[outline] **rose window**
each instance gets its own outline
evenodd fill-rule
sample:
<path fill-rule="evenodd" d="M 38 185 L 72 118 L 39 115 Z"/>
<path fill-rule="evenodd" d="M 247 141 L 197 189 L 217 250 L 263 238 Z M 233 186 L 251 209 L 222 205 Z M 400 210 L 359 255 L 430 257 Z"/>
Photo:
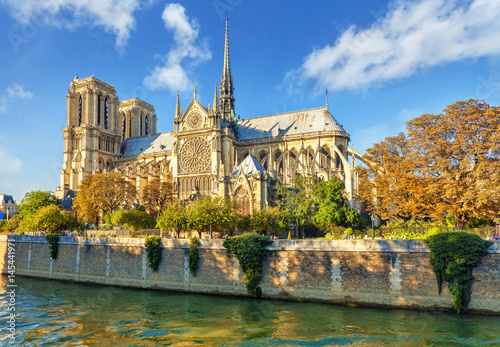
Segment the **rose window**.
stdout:
<path fill-rule="evenodd" d="M 180 171 L 184 173 L 205 172 L 209 171 L 211 163 L 210 149 L 210 145 L 208 141 L 203 138 L 190 138 L 185 141 L 182 145 L 180 149 L 179 155 L 180 159 Z"/>

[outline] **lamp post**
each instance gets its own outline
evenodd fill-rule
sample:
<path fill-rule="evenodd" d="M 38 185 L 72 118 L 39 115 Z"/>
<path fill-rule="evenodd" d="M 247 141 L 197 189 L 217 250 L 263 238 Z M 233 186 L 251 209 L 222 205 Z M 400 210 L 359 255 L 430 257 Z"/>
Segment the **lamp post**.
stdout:
<path fill-rule="evenodd" d="M 373 214 L 371 215 L 372 227 L 372 240 L 374 240 L 374 227 L 375 215 Z"/>

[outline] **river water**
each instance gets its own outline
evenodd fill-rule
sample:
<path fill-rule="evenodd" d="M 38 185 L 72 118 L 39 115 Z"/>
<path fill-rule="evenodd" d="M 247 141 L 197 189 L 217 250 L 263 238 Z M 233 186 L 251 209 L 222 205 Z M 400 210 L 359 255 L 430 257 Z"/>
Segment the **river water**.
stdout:
<path fill-rule="evenodd" d="M 5 346 L 153 346 L 162 345 L 185 346 L 350 346 L 500 346 L 500 316 L 458 315 L 451 313 L 354 307 L 324 304 L 197 295 L 90 285 L 16 277 L 16 324 L 15 341 L 7 335 L 8 308 L 7 277 L 0 276 L 1 329 L 0 345 Z"/>

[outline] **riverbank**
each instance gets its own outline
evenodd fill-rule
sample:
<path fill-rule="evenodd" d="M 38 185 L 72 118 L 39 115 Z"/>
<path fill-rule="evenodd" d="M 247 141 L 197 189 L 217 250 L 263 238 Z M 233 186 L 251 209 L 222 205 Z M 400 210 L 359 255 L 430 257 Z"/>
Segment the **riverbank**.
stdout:
<path fill-rule="evenodd" d="M 259 285 L 265 298 L 307 301 L 317 301 L 341 304 L 423 309 L 453 310 L 453 298 L 444 284 L 443 293 L 439 296 L 435 276 L 429 262 L 429 250 L 422 241 L 412 240 L 307 240 L 275 240 L 263 264 L 263 277 Z M 16 275 L 70 281 L 118 286 L 223 295 L 247 296 L 242 272 L 236 259 L 227 257 L 221 240 L 200 240 L 200 261 L 196 278 L 190 274 L 188 266 L 188 239 L 163 239 L 162 256 L 158 271 L 149 269 L 143 238 L 90 238 L 60 237 L 58 258 L 52 261 L 45 237 L 29 236 L 1 235 L 0 240 L 0 262 L 3 274 L 7 273 L 8 254 L 7 242 L 14 244 Z M 496 241 L 480 266 L 475 269 L 469 312 L 500 314 L 500 242 Z"/>

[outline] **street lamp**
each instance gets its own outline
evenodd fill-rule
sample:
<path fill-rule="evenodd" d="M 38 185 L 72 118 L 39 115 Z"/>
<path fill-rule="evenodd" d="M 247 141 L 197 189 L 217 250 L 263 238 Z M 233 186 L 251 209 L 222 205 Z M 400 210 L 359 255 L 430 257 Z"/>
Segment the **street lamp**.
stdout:
<path fill-rule="evenodd" d="M 371 215 L 372 227 L 372 240 L 374 240 L 374 227 L 375 215 L 373 214 Z"/>

